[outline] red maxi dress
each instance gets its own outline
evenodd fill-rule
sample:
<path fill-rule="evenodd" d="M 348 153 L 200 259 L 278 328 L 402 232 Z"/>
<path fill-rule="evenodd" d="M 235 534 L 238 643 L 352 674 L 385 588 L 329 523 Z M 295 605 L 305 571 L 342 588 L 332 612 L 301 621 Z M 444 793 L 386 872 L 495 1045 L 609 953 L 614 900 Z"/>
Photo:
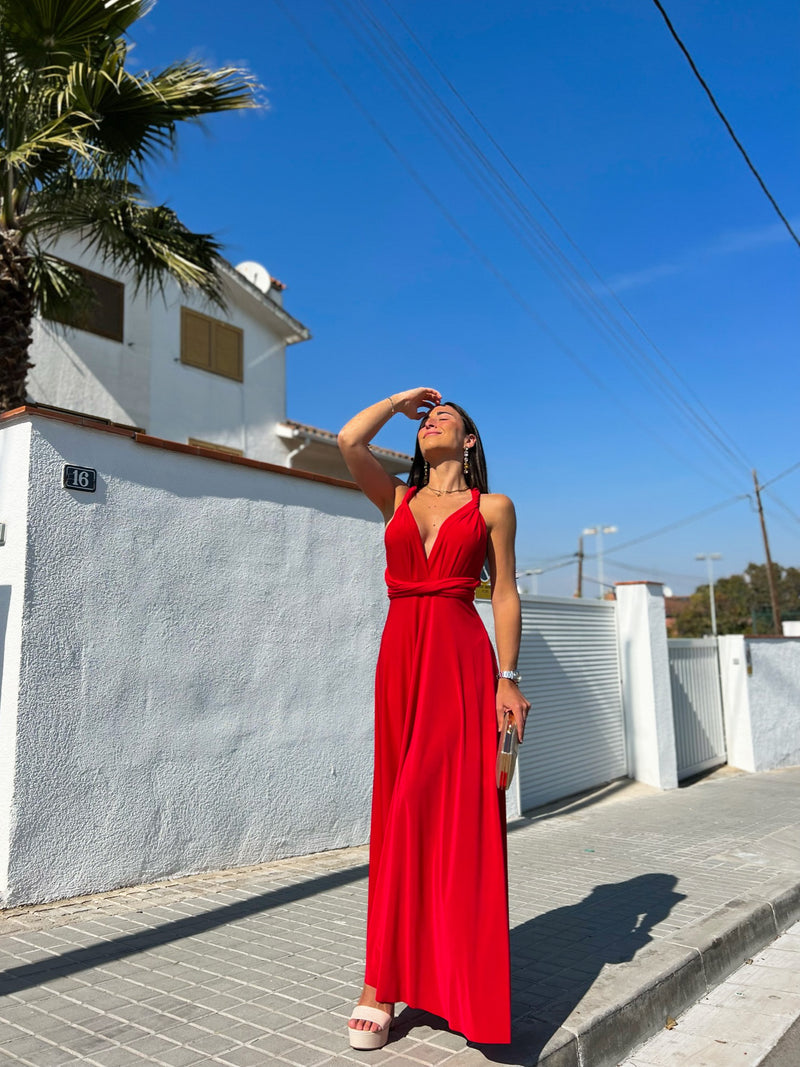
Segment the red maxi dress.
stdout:
<path fill-rule="evenodd" d="M 496 788 L 495 656 L 473 601 L 486 553 L 487 529 L 479 508 L 479 490 L 473 489 L 470 501 L 443 521 L 428 558 L 409 503 L 417 489 L 409 490 L 386 529 L 387 585 L 391 602 L 381 644 L 376 677 L 375 761 L 370 848 L 370 868 L 365 981 L 377 988 L 378 1001 L 402 1002 L 445 1018 L 449 1026 L 477 1044 L 510 1042 L 510 979 L 505 810 L 505 794 Z"/>

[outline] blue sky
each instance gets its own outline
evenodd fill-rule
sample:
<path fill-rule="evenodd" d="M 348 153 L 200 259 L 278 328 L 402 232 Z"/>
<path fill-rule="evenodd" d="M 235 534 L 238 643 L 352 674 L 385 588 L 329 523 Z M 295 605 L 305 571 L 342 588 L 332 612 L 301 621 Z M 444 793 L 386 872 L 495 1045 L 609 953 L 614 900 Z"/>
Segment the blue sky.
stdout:
<path fill-rule="evenodd" d="M 493 490 L 509 493 L 517 507 L 519 568 L 539 568 L 574 551 L 583 527 L 614 523 L 620 532 L 605 538 L 607 581 L 652 577 L 684 594 L 706 579 L 697 552 L 722 552 L 718 574 L 732 573 L 764 557 L 757 518 L 747 497 L 639 545 L 621 546 L 738 495 L 753 493 L 749 467 L 755 465 L 763 483 L 800 460 L 797 426 L 800 253 L 734 146 L 653 4 L 636 0 L 500 0 L 490 5 L 469 0 L 303 0 L 237 4 L 226 19 L 209 0 L 161 0 L 136 29 L 135 64 L 155 68 L 190 54 L 212 64 L 245 64 L 262 82 L 269 107 L 259 113 L 226 115 L 181 134 L 178 156 L 151 172 L 151 196 L 169 202 L 189 226 L 218 234 L 231 260 L 256 259 L 287 284 L 286 307 L 311 328 L 314 339 L 288 352 L 288 415 L 332 430 L 374 399 L 417 384 L 433 385 L 471 411 L 484 438 Z M 800 84 L 795 73 L 800 10 L 792 0 L 672 0 L 665 8 L 784 214 L 800 229 Z M 764 495 L 774 559 L 800 566 L 800 468 L 773 486 L 783 505 Z M 452 156 L 452 124 L 433 128 L 441 101 L 494 168 L 471 181 L 475 155 Z M 432 87 L 416 112 L 376 40 L 394 57 L 405 56 Z M 569 596 L 575 588 L 573 564 L 541 575 L 540 593 Z M 409 450 L 415 428 L 398 417 L 377 439 L 388 447 Z M 734 454 L 687 424 L 684 400 Z"/>

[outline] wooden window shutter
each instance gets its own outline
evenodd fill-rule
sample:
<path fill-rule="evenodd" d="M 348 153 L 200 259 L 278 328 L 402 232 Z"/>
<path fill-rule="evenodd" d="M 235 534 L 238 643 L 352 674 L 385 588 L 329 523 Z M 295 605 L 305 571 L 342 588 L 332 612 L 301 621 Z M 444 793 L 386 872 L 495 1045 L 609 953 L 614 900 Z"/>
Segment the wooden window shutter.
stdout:
<path fill-rule="evenodd" d="M 212 369 L 220 374 L 239 381 L 243 381 L 243 333 L 240 329 L 215 320 L 213 325 L 214 329 L 213 338 L 213 360 Z"/>
<path fill-rule="evenodd" d="M 244 333 L 242 329 L 182 306 L 181 311 L 181 362 L 239 381 L 243 381 L 243 345 Z"/>
<path fill-rule="evenodd" d="M 208 370 L 212 370 L 212 330 L 213 320 L 182 306 L 181 311 L 181 362 Z"/>
<path fill-rule="evenodd" d="M 124 284 L 68 261 L 62 260 L 82 277 L 84 284 L 91 290 L 94 298 L 90 305 L 76 318 L 66 319 L 55 316 L 55 321 L 60 321 L 67 325 L 119 342 L 124 341 Z"/>
<path fill-rule="evenodd" d="M 124 341 L 124 285 L 114 280 L 95 273 L 83 270 L 84 278 L 95 294 L 95 302 L 88 314 L 87 322 L 84 328 L 99 335 L 120 342 Z"/>

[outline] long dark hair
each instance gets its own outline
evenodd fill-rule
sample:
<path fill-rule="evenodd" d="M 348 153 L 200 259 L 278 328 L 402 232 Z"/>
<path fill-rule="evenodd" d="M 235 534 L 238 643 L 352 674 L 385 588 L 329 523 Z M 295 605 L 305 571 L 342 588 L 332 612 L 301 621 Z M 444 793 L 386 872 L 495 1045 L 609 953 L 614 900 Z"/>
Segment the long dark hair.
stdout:
<path fill-rule="evenodd" d="M 489 493 L 487 469 L 481 438 L 476 425 L 473 420 L 464 409 L 457 404 L 447 401 L 435 406 L 452 408 L 459 414 L 463 421 L 466 434 L 475 436 L 475 445 L 469 449 L 469 470 L 465 477 L 468 487 L 477 489 L 482 493 Z M 407 481 L 407 485 L 421 488 L 426 484 L 425 463 L 420 447 L 419 438 L 417 433 L 414 457 Z"/>

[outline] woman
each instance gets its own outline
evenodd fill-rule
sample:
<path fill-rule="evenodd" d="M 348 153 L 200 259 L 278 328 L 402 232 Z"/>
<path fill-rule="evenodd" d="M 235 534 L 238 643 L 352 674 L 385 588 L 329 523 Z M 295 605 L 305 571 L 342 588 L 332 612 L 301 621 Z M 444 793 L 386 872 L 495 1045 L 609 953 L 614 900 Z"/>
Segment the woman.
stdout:
<path fill-rule="evenodd" d="M 339 433 L 339 448 L 357 484 L 384 515 L 390 607 L 382 639 L 376 675 L 375 761 L 372 810 L 365 985 L 348 1027 L 352 1048 L 380 1048 L 386 1043 L 396 1000 L 441 1016 L 470 1040 L 482 1043 L 510 1042 L 510 984 L 504 794 L 495 787 L 495 766 L 498 732 L 505 710 L 513 712 L 521 741 L 530 704 L 519 691 L 516 669 L 521 627 L 514 558 L 515 513 L 508 497 L 489 493 L 480 435 L 468 414 L 430 387 L 395 393 L 354 416 Z M 367 446 L 378 431 L 397 412 L 421 423 L 408 486 L 384 471 Z M 473 602 L 482 567 L 488 556 L 500 673 L 489 640 Z"/>

